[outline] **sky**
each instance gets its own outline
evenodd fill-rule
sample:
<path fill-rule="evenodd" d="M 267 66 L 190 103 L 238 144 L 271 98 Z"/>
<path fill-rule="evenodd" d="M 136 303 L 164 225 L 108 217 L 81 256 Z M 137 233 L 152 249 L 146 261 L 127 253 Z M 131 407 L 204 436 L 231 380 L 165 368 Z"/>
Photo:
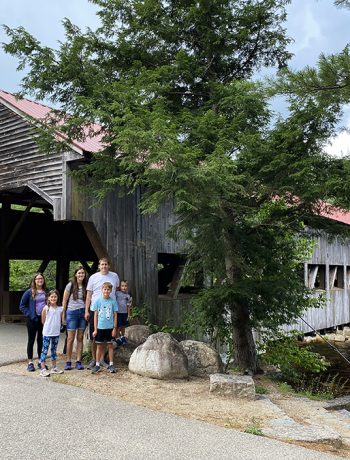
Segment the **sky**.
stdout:
<path fill-rule="evenodd" d="M 287 34 L 295 40 L 290 48 L 294 56 L 289 66 L 295 70 L 300 69 L 308 65 L 314 66 L 321 53 L 329 54 L 341 51 L 350 41 L 350 9 L 336 8 L 332 0 L 292 0 L 292 4 L 288 6 L 288 19 L 286 24 Z M 13 28 L 22 26 L 46 46 L 55 47 L 58 41 L 64 39 L 62 20 L 65 16 L 84 30 L 88 26 L 94 29 L 98 24 L 98 19 L 95 14 L 96 7 L 86 0 L 1 0 L 0 19 L 0 24 L 5 24 Z M 20 88 L 20 83 L 25 73 L 16 71 L 17 63 L 16 58 L 6 55 L 0 48 L 0 89 L 10 92 L 17 92 Z M 327 149 L 329 153 L 341 156 L 343 154 L 350 153 L 350 135 L 342 131 L 332 142 Z M 344 114 L 343 126 L 350 130 L 350 107 Z M 7 38 L 1 27 L 0 34 L 0 42 L 6 41 Z"/>

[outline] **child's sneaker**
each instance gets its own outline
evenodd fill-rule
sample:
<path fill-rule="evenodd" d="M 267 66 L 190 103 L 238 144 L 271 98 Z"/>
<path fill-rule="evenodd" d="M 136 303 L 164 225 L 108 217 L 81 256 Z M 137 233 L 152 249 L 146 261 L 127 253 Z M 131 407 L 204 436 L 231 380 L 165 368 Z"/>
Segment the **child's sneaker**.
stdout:
<path fill-rule="evenodd" d="M 100 372 L 101 371 L 101 367 L 97 365 L 95 365 L 92 369 L 92 374 L 96 374 Z"/>
<path fill-rule="evenodd" d="M 91 360 L 87 367 L 87 369 L 91 370 L 96 366 L 96 362 L 95 360 Z"/>
<path fill-rule="evenodd" d="M 72 370 L 72 363 L 69 361 L 67 361 L 65 365 L 64 370 Z"/>
<path fill-rule="evenodd" d="M 102 367 L 108 369 L 108 365 L 109 366 L 107 362 L 103 360 L 100 362 L 100 367 Z"/>
<path fill-rule="evenodd" d="M 35 367 L 33 363 L 31 363 L 33 362 L 29 363 L 27 367 L 27 371 L 32 372 L 36 371 L 35 370 Z"/>
<path fill-rule="evenodd" d="M 59 370 L 57 367 L 53 367 L 51 370 L 51 374 L 63 374 L 64 372 L 63 370 Z"/>
<path fill-rule="evenodd" d="M 82 365 L 81 361 L 76 361 L 75 368 L 76 369 L 80 370 L 84 370 L 84 366 Z"/>
<path fill-rule="evenodd" d="M 110 373 L 116 373 L 116 367 L 115 369 L 114 365 L 109 365 L 108 368 L 107 368 Z"/>
<path fill-rule="evenodd" d="M 126 338 L 124 337 L 126 336 L 121 336 L 120 339 L 123 345 L 128 343 Z"/>
<path fill-rule="evenodd" d="M 38 369 L 41 370 L 41 363 L 40 360 L 37 364 Z M 45 369 L 48 370 L 48 366 L 46 365 L 45 364 Z"/>
<path fill-rule="evenodd" d="M 45 369 L 41 369 L 40 374 L 41 377 L 48 377 L 50 376 L 50 372 L 47 369 L 43 368 Z"/>

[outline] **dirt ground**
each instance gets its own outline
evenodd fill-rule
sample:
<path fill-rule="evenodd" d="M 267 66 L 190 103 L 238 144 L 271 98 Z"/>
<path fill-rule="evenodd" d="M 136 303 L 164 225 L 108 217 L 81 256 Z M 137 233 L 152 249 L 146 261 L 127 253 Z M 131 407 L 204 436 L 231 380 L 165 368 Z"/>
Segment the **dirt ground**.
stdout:
<path fill-rule="evenodd" d="M 217 425 L 255 434 L 271 420 L 277 417 L 275 406 L 268 403 L 265 398 L 252 401 L 233 399 L 209 393 L 209 379 L 192 377 L 187 380 L 157 380 L 144 377 L 129 372 L 128 367 L 119 365 L 117 374 L 111 374 L 104 371 L 96 375 L 87 370 L 80 371 L 76 370 L 68 371 L 61 375 L 52 375 L 51 379 L 63 384 L 73 385 L 111 397 L 155 410 L 174 414 L 192 419 L 200 420 Z M 275 385 L 262 376 L 255 382 L 268 390 L 268 398 L 290 417 L 298 422 L 307 424 L 311 422 L 324 426 L 324 419 L 322 418 L 324 402 L 310 400 L 280 393 Z M 325 451 L 344 458 L 350 458 L 350 445 L 340 449 L 321 444 L 297 443 L 308 448 Z M 26 372 L 26 362 L 0 367 L 0 373 L 7 372 L 24 375 L 30 378 L 40 378 L 39 371 L 32 373 Z M 64 360 L 61 356 L 57 364 L 63 368 Z"/>

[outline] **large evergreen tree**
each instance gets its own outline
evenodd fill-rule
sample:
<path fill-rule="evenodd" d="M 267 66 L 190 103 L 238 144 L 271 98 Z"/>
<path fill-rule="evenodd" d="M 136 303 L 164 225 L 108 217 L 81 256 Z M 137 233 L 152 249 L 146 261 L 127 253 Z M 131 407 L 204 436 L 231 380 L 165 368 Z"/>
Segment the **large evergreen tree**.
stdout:
<path fill-rule="evenodd" d="M 318 215 L 325 201 L 348 206 L 349 200 L 340 182 L 349 183 L 347 163 L 327 157 L 321 149 L 334 128 L 340 109 L 339 104 L 324 104 L 313 96 L 291 101 L 289 112 L 285 119 L 273 119 L 268 105 L 269 89 L 251 79 L 262 66 L 284 69 L 290 56 L 286 48 L 289 42 L 284 29 L 286 0 L 91 0 L 98 7 L 101 27 L 83 32 L 68 20 L 64 21 L 66 41 L 56 50 L 45 47 L 23 29 L 7 30 L 9 41 L 3 49 L 18 57 L 21 67 L 29 70 L 23 81 L 23 93 L 50 100 L 69 115 L 64 125 L 54 126 L 70 137 L 83 136 L 82 127 L 96 121 L 101 125 L 108 148 L 96 156 L 86 168 L 97 196 L 101 197 L 116 184 L 126 185 L 130 191 L 141 185 L 145 191 L 142 207 L 145 212 L 155 211 L 164 200 L 175 198 L 178 223 L 171 234 L 185 239 L 192 269 L 203 271 L 209 281 L 196 300 L 209 327 L 222 327 L 223 322 L 230 326 L 236 364 L 255 373 L 258 367 L 252 328 L 271 327 L 288 322 L 313 303 L 300 275 L 300 263 L 307 256 L 309 248 L 305 238 L 295 238 L 296 234 L 302 235 L 306 225 L 319 229 L 324 223 Z"/>

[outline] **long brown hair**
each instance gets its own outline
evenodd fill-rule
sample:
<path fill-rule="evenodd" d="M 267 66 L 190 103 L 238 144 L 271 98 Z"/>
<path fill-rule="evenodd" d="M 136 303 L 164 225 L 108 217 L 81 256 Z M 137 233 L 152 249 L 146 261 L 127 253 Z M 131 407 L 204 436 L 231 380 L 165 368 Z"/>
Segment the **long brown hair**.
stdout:
<path fill-rule="evenodd" d="M 86 271 L 83 266 L 79 266 L 74 272 L 73 279 L 72 277 L 71 284 L 72 282 L 71 290 L 71 294 L 74 300 L 78 300 L 78 294 L 79 288 L 76 276 L 77 272 L 81 270 L 84 270 L 85 276 L 83 280 L 82 281 L 82 287 L 83 299 L 85 303 L 86 297 L 86 290 L 88 279 L 88 275 Z"/>
<path fill-rule="evenodd" d="M 60 301 L 60 295 L 58 290 L 57 289 L 53 289 L 51 290 L 47 293 L 46 300 L 47 306 L 49 307 L 51 306 L 49 301 L 49 297 L 53 294 L 56 294 L 57 296 L 57 305 L 59 305 Z"/>
<path fill-rule="evenodd" d="M 45 277 L 44 276 L 41 272 L 37 272 L 33 277 L 31 281 L 30 287 L 32 294 L 32 298 L 35 299 L 37 293 L 36 282 L 35 284 L 35 279 L 39 276 L 43 277 L 44 281 L 42 288 L 44 292 L 47 290 Z"/>

